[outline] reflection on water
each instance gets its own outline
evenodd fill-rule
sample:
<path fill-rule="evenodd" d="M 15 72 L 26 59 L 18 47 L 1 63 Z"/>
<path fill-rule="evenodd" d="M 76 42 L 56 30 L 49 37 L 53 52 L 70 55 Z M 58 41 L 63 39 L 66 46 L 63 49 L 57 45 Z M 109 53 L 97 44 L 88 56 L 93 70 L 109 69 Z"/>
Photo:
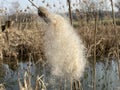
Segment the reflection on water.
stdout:
<path fill-rule="evenodd" d="M 116 89 L 119 88 L 120 88 L 119 85 L 120 87 L 120 83 L 118 75 L 118 71 L 117 62 L 115 61 L 105 61 L 107 62 L 102 63 L 104 62 L 98 62 L 96 65 L 96 85 L 97 83 L 96 87 L 98 87 L 95 89 L 100 90 L 120 90 L 120 89 Z M 87 68 L 82 82 L 84 90 L 92 90 L 92 69 L 91 67 L 93 66 L 91 65 L 92 66 Z"/>
<path fill-rule="evenodd" d="M 12 67 L 7 64 L 2 65 L 4 66 L 0 66 L 0 83 L 4 83 L 7 90 L 19 90 L 18 81 L 18 71 L 20 74 L 19 78 L 20 76 L 21 81 L 23 81 L 24 73 L 28 68 L 29 64 L 31 68 L 30 67 L 31 75 L 31 79 L 32 87 L 35 87 L 36 76 L 39 75 L 39 76 L 44 75 L 44 77 L 43 79 L 47 86 L 47 90 L 59 90 L 60 87 L 62 89 L 60 90 L 64 90 L 65 86 L 67 89 L 65 90 L 70 90 L 70 84 L 64 84 L 69 82 L 66 80 L 55 77 L 52 76 L 49 71 L 51 69 L 47 67 L 45 67 L 43 68 L 40 64 L 36 65 L 32 63 L 24 62 L 20 62 L 18 68 L 14 67 L 14 64 L 13 67 Z M 96 78 L 97 86 L 97 90 L 120 90 L 120 83 L 118 75 L 117 62 L 115 61 L 107 61 L 105 62 L 98 62 L 96 65 L 96 69 L 97 73 Z M 92 90 L 92 65 L 91 65 L 87 67 L 84 75 L 82 79 L 81 79 L 83 90 Z"/>

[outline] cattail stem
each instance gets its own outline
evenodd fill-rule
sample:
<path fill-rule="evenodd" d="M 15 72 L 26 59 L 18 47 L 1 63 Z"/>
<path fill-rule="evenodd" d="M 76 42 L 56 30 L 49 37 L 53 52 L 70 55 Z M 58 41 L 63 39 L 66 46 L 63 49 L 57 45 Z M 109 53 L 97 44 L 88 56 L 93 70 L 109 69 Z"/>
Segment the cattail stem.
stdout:
<path fill-rule="evenodd" d="M 71 26 L 72 24 L 72 16 L 71 5 L 71 1 L 69 0 L 67 0 L 67 2 L 69 6 L 69 15 Z"/>
<path fill-rule="evenodd" d="M 93 90 L 96 90 L 96 38 L 97 26 L 97 12 L 95 12 L 95 24 L 94 37 L 94 55 L 93 68 Z"/>
<path fill-rule="evenodd" d="M 28 0 L 32 5 L 38 9 L 37 5 L 36 5 L 30 0 Z"/>
<path fill-rule="evenodd" d="M 72 88 L 73 80 L 71 76 L 70 85 L 70 90 L 72 90 Z"/>
<path fill-rule="evenodd" d="M 66 78 L 64 82 L 65 83 L 64 86 L 64 90 L 66 90 L 67 86 L 66 84 L 67 84 Z"/>

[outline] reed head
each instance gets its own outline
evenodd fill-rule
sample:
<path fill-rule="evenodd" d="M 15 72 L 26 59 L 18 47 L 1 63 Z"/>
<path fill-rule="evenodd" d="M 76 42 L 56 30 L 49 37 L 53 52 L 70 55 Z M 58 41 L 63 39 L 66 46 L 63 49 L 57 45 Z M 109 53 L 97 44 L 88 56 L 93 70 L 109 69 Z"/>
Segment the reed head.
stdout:
<path fill-rule="evenodd" d="M 47 16 L 50 14 L 48 10 L 47 9 L 43 7 L 39 7 L 38 10 L 38 15 L 42 18 L 44 18 L 42 19 L 46 22 L 50 21 L 49 17 Z"/>

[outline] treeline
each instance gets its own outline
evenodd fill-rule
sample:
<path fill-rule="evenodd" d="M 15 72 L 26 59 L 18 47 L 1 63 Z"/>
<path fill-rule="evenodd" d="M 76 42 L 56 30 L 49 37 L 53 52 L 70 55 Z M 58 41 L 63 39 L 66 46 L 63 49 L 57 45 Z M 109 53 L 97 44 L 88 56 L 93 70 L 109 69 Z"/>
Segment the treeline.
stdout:
<path fill-rule="evenodd" d="M 19 14 L 15 14 L 8 16 L 9 19 L 14 21 L 17 22 L 23 22 L 21 23 L 30 22 L 34 22 L 32 21 L 37 20 L 38 16 L 36 14 L 30 13 L 21 13 Z"/>
<path fill-rule="evenodd" d="M 5 25 L 6 23 L 4 22 L 9 21 L 13 22 L 12 28 L 13 27 L 19 28 L 17 29 L 20 30 L 34 28 L 33 26 L 36 25 L 35 27 L 36 27 L 38 22 L 41 20 L 37 14 L 31 13 L 21 13 L 17 14 L 7 15 L 0 16 L 1 20 L 0 18 L 1 24 L 1 26 Z"/>
<path fill-rule="evenodd" d="M 16 24 L 19 23 L 32 23 L 33 21 L 37 22 L 35 21 L 40 21 L 41 20 L 37 14 L 31 13 L 14 13 L 16 14 L 8 15 L 0 16 L 1 18 L 1 24 L 3 24 L 6 20 L 10 20 L 15 22 Z M 73 11 L 72 12 L 72 19 L 75 21 L 79 21 L 83 20 L 87 22 L 88 23 L 94 20 L 95 14 L 96 13 L 91 11 L 83 12 L 77 9 Z M 111 23 L 112 21 L 112 12 L 110 11 L 97 11 L 99 21 L 103 21 L 102 20 L 106 23 L 107 22 L 107 23 Z M 115 12 L 116 24 L 119 25 L 120 25 L 120 13 L 119 12 Z M 67 15 L 65 16 L 69 16 L 69 15 L 68 11 L 67 13 L 63 13 Z M 104 20 L 108 20 L 108 21 L 104 21 Z"/>
<path fill-rule="evenodd" d="M 88 18 L 87 19 L 88 21 L 92 19 L 94 19 L 95 14 L 94 10 L 92 13 L 92 11 L 86 12 L 82 12 L 77 9 L 72 12 L 73 19 L 77 20 L 78 19 Z M 107 18 L 110 19 L 112 18 L 112 12 L 110 11 L 100 11 L 102 10 L 98 11 L 97 12 L 99 20 L 103 20 Z M 120 13 L 119 12 L 115 12 L 115 17 L 116 19 L 120 19 Z M 69 15 L 68 12 L 67 15 Z M 78 18 L 78 17 L 79 17 L 80 18 Z"/>

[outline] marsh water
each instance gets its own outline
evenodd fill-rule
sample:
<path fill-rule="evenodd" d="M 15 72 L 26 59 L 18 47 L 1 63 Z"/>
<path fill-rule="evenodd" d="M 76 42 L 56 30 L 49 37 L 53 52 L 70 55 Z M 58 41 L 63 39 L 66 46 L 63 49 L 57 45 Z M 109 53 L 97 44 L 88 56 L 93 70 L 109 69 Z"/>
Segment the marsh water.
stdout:
<path fill-rule="evenodd" d="M 23 80 L 24 74 L 27 69 L 28 69 L 28 65 L 30 67 L 31 77 L 31 83 L 32 87 L 35 87 L 35 83 L 37 75 L 41 76 L 42 74 L 43 76 L 43 80 L 47 87 L 47 90 L 66 90 L 70 90 L 70 84 L 67 84 L 68 81 L 64 79 L 60 79 L 62 78 L 60 76 L 59 78 L 51 75 L 50 72 L 50 68 L 41 66 L 41 64 L 36 64 L 33 62 L 19 62 L 19 67 L 15 67 L 15 65 L 14 64 L 10 64 L 4 63 L 3 66 L 0 67 L 0 83 L 4 83 L 6 89 L 9 90 L 19 90 L 18 79 L 18 71 L 19 73 L 19 77 L 22 82 Z M 107 60 L 103 62 L 97 62 L 96 67 L 96 84 L 97 90 L 120 90 L 120 83 L 118 75 L 118 65 L 116 61 L 114 60 L 108 61 L 110 60 Z M 93 89 L 92 82 L 93 81 L 92 74 L 92 64 L 88 64 L 90 65 L 86 68 L 84 76 L 80 79 L 82 86 L 83 90 L 91 90 Z M 59 82 L 63 81 L 62 82 L 62 83 Z M 66 85 L 65 84 L 66 82 Z M 60 88 L 61 86 L 61 89 Z M 65 88 L 66 86 L 66 89 Z"/>

